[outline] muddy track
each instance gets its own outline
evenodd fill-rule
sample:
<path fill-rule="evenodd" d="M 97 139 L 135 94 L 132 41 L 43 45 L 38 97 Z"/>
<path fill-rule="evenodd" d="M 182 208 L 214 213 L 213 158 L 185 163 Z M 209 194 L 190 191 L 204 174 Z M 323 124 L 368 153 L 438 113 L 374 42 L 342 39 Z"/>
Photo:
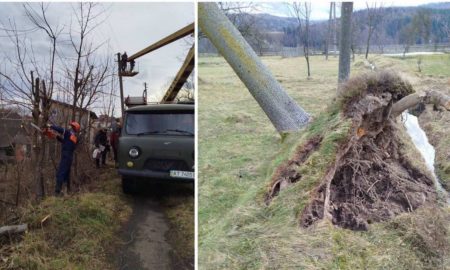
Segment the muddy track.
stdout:
<path fill-rule="evenodd" d="M 124 226 L 122 234 L 123 244 L 118 252 L 117 259 L 117 263 L 118 269 L 124 270 L 155 269 L 167 270 L 176 269 L 193 269 L 193 263 L 189 260 L 180 258 L 177 254 L 175 244 L 170 239 L 169 235 L 173 229 L 166 215 L 164 207 L 164 200 L 168 198 L 190 196 L 194 193 L 181 187 L 182 191 L 180 193 L 180 186 L 174 185 L 146 185 L 139 188 L 140 192 L 130 197 L 133 207 L 133 212 L 129 222 Z"/>

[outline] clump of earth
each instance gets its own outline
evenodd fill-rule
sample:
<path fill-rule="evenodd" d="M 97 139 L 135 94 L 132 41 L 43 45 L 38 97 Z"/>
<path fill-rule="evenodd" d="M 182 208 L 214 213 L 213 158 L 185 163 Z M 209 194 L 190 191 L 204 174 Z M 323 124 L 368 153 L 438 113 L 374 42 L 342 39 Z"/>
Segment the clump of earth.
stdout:
<path fill-rule="evenodd" d="M 322 219 L 329 219 L 334 224 L 341 227 L 356 230 L 367 230 L 370 223 L 384 221 L 405 212 L 413 211 L 422 206 L 436 203 L 437 195 L 432 176 L 415 162 L 406 154 L 411 146 L 401 134 L 404 130 L 397 115 L 391 114 L 393 104 L 414 91 L 411 85 L 392 72 L 377 72 L 355 77 L 342 86 L 344 95 L 340 101 L 341 113 L 352 122 L 352 127 L 346 139 L 339 145 L 334 163 L 328 167 L 321 182 L 313 191 L 309 202 L 300 215 L 299 220 L 301 226 L 307 227 Z M 269 190 L 266 195 L 267 205 L 285 187 L 302 180 L 302 176 L 297 169 L 315 151 L 320 148 L 321 140 L 328 135 L 324 134 L 309 139 L 303 146 L 299 147 L 293 157 L 281 165 L 273 176 Z"/>

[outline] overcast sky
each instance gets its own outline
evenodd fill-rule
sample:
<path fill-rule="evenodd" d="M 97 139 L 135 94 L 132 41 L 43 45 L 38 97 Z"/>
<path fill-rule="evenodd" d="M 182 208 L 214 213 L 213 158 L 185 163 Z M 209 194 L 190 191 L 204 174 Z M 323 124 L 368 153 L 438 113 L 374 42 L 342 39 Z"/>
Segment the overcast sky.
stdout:
<path fill-rule="evenodd" d="M 291 16 L 288 9 L 286 3 L 280 2 L 267 2 L 258 4 L 257 10 L 252 12 L 259 13 L 266 13 L 277 16 L 287 17 Z M 435 3 L 440 1 L 420 0 L 409 0 L 405 1 L 383 1 L 379 2 L 371 1 L 354 1 L 354 10 L 366 9 L 366 2 L 373 3 L 382 3 L 384 7 L 399 6 L 415 6 L 430 3 Z M 311 1 L 311 20 L 327 20 L 329 17 L 329 11 L 330 1 Z M 336 16 L 340 16 L 340 11 L 338 8 L 336 11 Z"/>
<path fill-rule="evenodd" d="M 92 34 L 96 42 L 109 41 L 109 51 L 106 45 L 99 53 L 105 55 L 109 52 L 114 61 L 117 53 L 126 51 L 129 56 L 187 25 L 194 22 L 194 4 L 186 2 L 182 3 L 141 3 L 102 3 L 102 8 L 106 9 L 105 17 L 106 21 L 97 28 Z M 171 80 L 175 77 L 190 47 L 189 43 L 193 42 L 193 37 L 186 37 L 136 60 L 136 65 L 139 69 L 139 74 L 134 77 L 124 77 L 124 88 L 125 96 L 142 95 L 143 85 L 147 81 L 149 96 L 149 101 L 156 101 L 156 97 L 160 98 Z M 19 29 L 27 29 L 28 21 L 25 16 L 23 8 L 21 3 L 8 3 L 0 2 L 0 21 L 5 24 L 10 20 L 15 20 Z M 56 23 L 62 25 L 67 29 L 71 19 L 75 20 L 73 14 L 71 3 L 51 3 L 48 12 L 51 23 Z M 48 58 L 48 41 L 42 33 L 26 33 L 32 40 L 38 54 Z M 12 45 L 2 32 L 0 38 L 0 51 L 2 58 L 6 54 L 11 54 Z M 120 104 L 117 99 L 115 111 L 120 111 Z M 4 62 L 1 68 L 5 68 Z"/>

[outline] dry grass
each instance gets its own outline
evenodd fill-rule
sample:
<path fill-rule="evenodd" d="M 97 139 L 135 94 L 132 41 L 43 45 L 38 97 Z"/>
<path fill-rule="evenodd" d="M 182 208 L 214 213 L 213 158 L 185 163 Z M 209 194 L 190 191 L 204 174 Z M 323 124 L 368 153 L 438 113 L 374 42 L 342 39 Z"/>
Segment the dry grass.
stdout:
<path fill-rule="evenodd" d="M 312 125 L 298 134 L 292 134 L 282 142 L 267 118 L 231 69 L 222 58 L 199 58 L 199 225 L 199 269 L 430 269 L 450 266 L 447 252 L 428 245 L 427 249 L 433 249 L 433 259 L 426 261 L 417 242 L 410 239 L 432 238 L 433 230 L 429 231 L 422 228 L 406 233 L 405 228 L 409 228 L 408 220 L 424 220 L 428 217 L 421 212 L 406 214 L 408 221 L 402 216 L 391 221 L 406 225 L 394 227 L 390 222 L 373 224 L 368 232 L 355 232 L 335 227 L 323 221 L 305 230 L 298 227 L 298 215 L 307 203 L 312 190 L 324 174 L 324 170 L 335 158 L 336 148 L 342 138 L 346 136 L 349 125 L 342 121 L 336 109 L 331 107 L 325 113 L 327 106 L 334 100 L 337 83 L 337 58 L 332 58 L 327 62 L 321 57 L 312 57 L 312 79 L 307 80 L 303 58 L 290 58 L 268 57 L 263 59 L 292 97 L 314 117 Z M 298 146 L 317 134 L 326 135 L 319 150 L 310 156 L 306 165 L 302 167 L 302 180 L 281 191 L 268 207 L 263 203 L 268 182 L 276 167 L 289 157 Z M 374 57 L 376 66 L 389 66 L 401 71 L 403 76 L 409 76 L 414 87 L 418 87 L 419 79 L 415 80 L 417 75 L 402 60 L 379 57 Z M 448 240 L 449 233 L 448 210 L 436 209 L 432 211 L 441 211 L 445 226 L 439 229 Z M 352 69 L 353 74 L 367 71 L 358 57 Z M 423 67 L 424 73 L 429 69 Z"/>
<path fill-rule="evenodd" d="M 113 261 L 107 256 L 115 252 L 114 247 L 119 243 L 118 232 L 122 225 L 132 212 L 129 203 L 121 194 L 119 182 L 116 178 L 112 177 L 112 170 L 100 176 L 100 181 L 93 184 L 91 188 L 97 192 L 89 192 L 66 196 L 61 198 L 49 197 L 37 205 L 30 204 L 23 207 L 20 212 L 22 217 L 20 221 L 29 224 L 30 231 L 24 235 L 22 239 L 4 239 L 5 246 L 1 250 L 2 259 L 0 263 L 0 269 L 114 269 Z M 48 216 L 48 218 L 43 224 L 42 220 Z"/>

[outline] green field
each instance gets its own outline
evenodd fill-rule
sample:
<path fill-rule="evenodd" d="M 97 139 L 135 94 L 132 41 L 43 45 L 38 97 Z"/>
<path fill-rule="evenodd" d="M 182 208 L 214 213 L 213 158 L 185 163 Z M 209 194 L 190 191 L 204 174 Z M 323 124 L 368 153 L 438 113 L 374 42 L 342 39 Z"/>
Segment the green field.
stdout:
<path fill-rule="evenodd" d="M 391 221 L 372 225 L 368 232 L 356 232 L 335 227 L 324 222 L 307 229 L 300 228 L 298 224 L 298 214 L 307 202 L 312 189 L 332 157 L 327 156 L 345 132 L 345 126 L 335 126 L 332 112 L 324 118 L 323 113 L 336 96 L 338 59 L 331 57 L 328 62 L 321 56 L 311 57 L 312 79 L 307 79 L 304 58 L 264 57 L 263 61 L 270 69 L 288 92 L 316 121 L 307 131 L 291 135 L 283 142 L 263 112 L 222 57 L 199 58 L 199 225 L 199 269 L 429 269 L 450 267 L 448 246 L 450 242 L 449 208 L 417 210 L 413 213 L 401 215 Z M 328 148 L 311 158 L 307 168 L 309 179 L 286 188 L 268 207 L 264 203 L 264 195 L 274 169 L 293 152 L 295 146 L 305 141 L 307 135 L 321 130 L 332 133 L 327 144 Z M 417 57 L 409 57 L 405 59 L 374 56 L 369 58 L 379 69 L 390 68 L 399 73 L 419 91 L 432 87 L 442 89 L 450 93 L 450 55 L 422 56 L 421 65 L 422 72 L 418 72 Z M 450 113 L 435 112 L 430 109 L 420 119 L 437 151 L 438 173 L 444 182 L 450 180 L 450 136 L 443 136 L 450 131 Z M 361 57 L 357 57 L 352 66 L 352 75 L 369 70 Z M 438 241 L 426 234 L 427 230 L 444 232 Z M 435 228 L 447 224 L 442 228 Z"/>

